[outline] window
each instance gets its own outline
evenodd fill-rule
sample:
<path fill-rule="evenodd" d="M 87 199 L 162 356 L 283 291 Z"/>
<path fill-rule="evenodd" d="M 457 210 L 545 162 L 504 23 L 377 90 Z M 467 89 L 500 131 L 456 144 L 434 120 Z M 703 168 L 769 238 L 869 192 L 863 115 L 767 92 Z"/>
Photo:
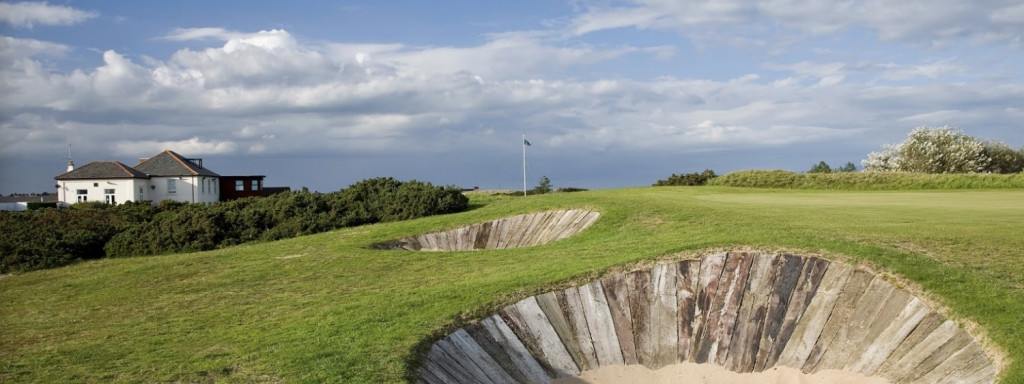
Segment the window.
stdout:
<path fill-rule="evenodd" d="M 244 181 L 242 180 L 236 180 L 235 190 L 238 191 L 244 191 Z"/>
<path fill-rule="evenodd" d="M 206 178 L 203 178 L 201 182 L 201 193 L 205 194 L 206 192 L 206 187 L 207 185 Z"/>
<path fill-rule="evenodd" d="M 111 204 L 113 205 L 118 203 L 116 203 L 115 194 L 115 189 L 104 189 L 105 201 L 107 204 Z"/>
<path fill-rule="evenodd" d="M 176 193 L 176 180 L 174 179 L 168 179 L 167 182 L 167 193 L 171 194 Z"/>
<path fill-rule="evenodd" d="M 76 191 L 77 197 L 77 201 L 79 202 L 83 202 L 87 201 L 88 190 L 84 189 L 79 189 L 77 190 Z"/>
<path fill-rule="evenodd" d="M 258 191 L 259 189 L 259 180 L 254 180 L 251 180 L 251 190 L 254 191 Z"/>

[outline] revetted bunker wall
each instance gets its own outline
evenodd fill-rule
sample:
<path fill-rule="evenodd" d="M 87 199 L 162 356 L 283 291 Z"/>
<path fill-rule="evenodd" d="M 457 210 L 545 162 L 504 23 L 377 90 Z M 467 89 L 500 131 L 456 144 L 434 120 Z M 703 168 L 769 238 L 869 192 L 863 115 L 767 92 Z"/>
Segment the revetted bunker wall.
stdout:
<path fill-rule="evenodd" d="M 586 210 L 570 209 L 524 214 L 477 224 L 446 231 L 425 234 L 376 245 L 382 249 L 436 251 L 459 251 L 479 249 L 501 249 L 533 246 L 545 244 L 577 234 L 597 220 L 600 213 Z"/>
<path fill-rule="evenodd" d="M 918 298 L 867 271 L 820 258 L 739 252 L 709 255 L 700 259 L 662 264 L 646 270 L 614 274 L 584 285 L 527 298 L 471 325 L 458 330 L 433 345 L 419 371 L 419 383 L 544 383 L 608 365 L 639 364 L 655 369 L 679 362 L 714 363 L 734 372 L 762 371 L 775 366 L 793 367 L 809 374 L 824 369 L 837 369 L 884 377 L 895 383 L 989 383 L 995 380 L 997 369 L 977 341 L 954 322 L 946 320 Z"/>

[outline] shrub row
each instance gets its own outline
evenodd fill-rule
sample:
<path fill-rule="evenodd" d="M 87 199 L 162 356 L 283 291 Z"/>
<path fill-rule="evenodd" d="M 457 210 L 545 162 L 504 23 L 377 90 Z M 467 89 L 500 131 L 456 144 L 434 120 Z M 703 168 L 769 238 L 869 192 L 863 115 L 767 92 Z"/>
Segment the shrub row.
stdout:
<path fill-rule="evenodd" d="M 441 187 L 417 181 L 401 182 L 390 177 L 364 180 L 338 192 L 319 194 L 306 190 L 277 194 L 265 198 L 253 197 L 211 205 L 195 204 L 166 201 L 154 206 L 146 202 L 129 203 L 113 206 L 100 203 L 82 203 L 73 205 L 71 209 L 45 209 L 23 212 L 0 212 L 0 232 L 5 234 L 0 240 L 0 273 L 40 269 L 65 265 L 75 260 L 200 251 L 255 241 L 268 241 L 316 233 L 344 227 L 409 219 L 431 215 L 463 211 L 468 205 L 468 199 L 456 187 Z"/>
<path fill-rule="evenodd" d="M 781 170 L 744 170 L 730 173 L 716 178 L 707 184 L 721 186 L 761 188 L 818 189 L 855 190 L 911 190 L 934 189 L 1011 189 L 1024 188 L 1024 174 L 1003 175 L 999 174 L 932 174 L 897 172 L 854 172 L 832 173 L 799 173 Z"/>

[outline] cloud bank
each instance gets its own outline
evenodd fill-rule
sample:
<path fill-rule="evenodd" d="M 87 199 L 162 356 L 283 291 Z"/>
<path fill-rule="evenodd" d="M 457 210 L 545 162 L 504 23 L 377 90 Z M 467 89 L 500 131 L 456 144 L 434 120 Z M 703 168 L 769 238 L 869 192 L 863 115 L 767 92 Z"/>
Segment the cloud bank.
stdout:
<path fill-rule="evenodd" d="M 62 152 L 67 144 L 134 159 L 169 147 L 192 156 L 402 156 L 423 159 L 452 151 L 476 156 L 516 151 L 516 139 L 525 133 L 537 146 L 584 164 L 611 152 L 633 165 L 654 153 L 693 156 L 715 151 L 785 150 L 800 145 L 853 148 L 864 153 L 900 138 L 915 125 L 953 125 L 984 130 L 973 135 L 1020 143 L 1024 86 L 1013 62 L 1020 62 L 1021 7 L 1009 3 L 989 2 L 983 7 L 910 1 L 893 6 L 873 1 L 798 7 L 788 1 L 746 2 L 703 2 L 640 1 L 610 5 L 584 5 L 579 12 L 546 30 L 507 31 L 484 36 L 480 44 L 416 46 L 399 42 L 368 43 L 305 39 L 286 29 L 236 31 L 220 27 L 176 28 L 152 39 L 183 45 L 167 57 L 157 57 L 104 50 L 98 66 L 59 71 L 53 64 L 72 49 L 60 43 L 6 36 L 0 40 L 0 91 L 4 96 L 0 111 L 0 157 L 7 159 Z M 741 73 L 717 78 L 687 76 L 687 69 L 704 44 L 723 38 L 725 29 L 737 30 L 721 43 L 726 48 L 738 43 L 761 57 Z M 9 24 L 21 26 L 78 22 L 97 15 L 65 7 L 25 3 L 4 6 L 48 11 L 4 16 Z M 674 43 L 590 41 L 593 35 L 622 29 L 655 30 L 680 36 Z M 850 30 L 870 30 L 872 47 L 859 54 L 822 44 L 822 36 L 837 38 Z M 639 76 L 614 70 L 671 65 L 676 70 Z M 474 170 L 469 163 L 456 171 L 482 179 L 487 170 Z M 797 161 L 814 164 L 826 150 L 812 151 Z M 919 50 L 912 58 L 891 55 L 893 48 Z M 956 52 L 978 48 L 981 57 L 962 57 Z"/>
<path fill-rule="evenodd" d="M 67 6 L 51 5 L 45 2 L 32 2 L 10 3 L 0 3 L 0 23 L 6 23 L 18 28 L 32 28 L 37 25 L 73 25 L 98 16 L 97 12 L 76 9 Z"/>

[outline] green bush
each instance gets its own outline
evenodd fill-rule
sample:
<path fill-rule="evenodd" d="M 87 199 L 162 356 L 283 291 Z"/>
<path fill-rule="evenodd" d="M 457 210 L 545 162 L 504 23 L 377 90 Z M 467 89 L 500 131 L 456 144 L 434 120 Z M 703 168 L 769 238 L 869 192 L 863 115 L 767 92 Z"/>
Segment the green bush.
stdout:
<path fill-rule="evenodd" d="M 847 162 L 846 164 L 841 167 L 837 168 L 833 168 L 828 164 L 824 161 L 820 161 L 819 163 L 812 166 L 810 170 L 807 171 L 807 173 L 822 173 L 845 172 L 853 172 L 857 171 L 856 165 L 851 162 Z"/>
<path fill-rule="evenodd" d="M 819 163 L 811 167 L 811 169 L 806 173 L 829 173 L 833 172 L 832 168 L 824 161 L 820 161 Z"/>
<path fill-rule="evenodd" d="M 29 202 L 25 205 L 27 205 L 27 210 L 38 210 L 48 208 L 57 208 L 57 202 Z"/>
<path fill-rule="evenodd" d="M 1024 172 L 1024 148 L 1015 150 L 1003 143 L 999 142 L 988 141 L 984 143 L 984 153 L 990 160 L 988 171 L 994 173 L 1007 174 Z"/>
<path fill-rule="evenodd" d="M 322 232 L 342 227 L 406 219 L 462 211 L 468 207 L 468 198 L 456 187 L 440 187 L 417 181 L 402 182 L 391 178 L 376 178 L 362 181 L 338 192 L 324 194 L 302 191 L 281 193 L 266 197 L 253 197 L 210 205 L 185 203 L 167 200 L 155 206 L 148 202 L 130 202 L 119 205 L 109 205 L 97 202 L 73 204 L 70 209 L 45 209 L 22 212 L 0 212 L 0 254 L 0 273 L 48 268 L 66 265 L 76 260 L 200 251 L 255 241 L 269 241 Z"/>
<path fill-rule="evenodd" d="M 663 180 L 659 180 L 652 186 L 694 186 L 705 185 L 710 180 L 718 176 L 710 169 L 706 169 L 700 173 L 691 173 L 680 175 L 673 174 L 667 179 Z"/>
<path fill-rule="evenodd" d="M 82 259 L 95 259 L 104 257 L 104 244 L 116 234 L 129 226 L 131 221 L 129 217 L 90 206 L 83 206 L 76 209 L 44 209 L 21 212 L 0 212 L 0 232 L 5 234 L 0 237 L 0 273 L 5 273 L 57 267 Z"/>
<path fill-rule="evenodd" d="M 194 204 L 162 203 L 157 209 L 162 210 L 152 221 L 132 228 L 116 236 L 107 244 L 106 251 L 110 257 L 118 257 L 208 250 L 253 241 L 270 241 L 317 233 L 344 227 L 383 222 L 403 220 L 464 210 L 468 205 L 468 199 L 456 187 L 438 187 L 415 180 L 404 182 L 391 178 L 377 178 L 360 181 L 341 191 L 325 194 L 313 193 L 307 190 L 281 193 L 266 197 L 251 197 L 209 206 Z"/>

